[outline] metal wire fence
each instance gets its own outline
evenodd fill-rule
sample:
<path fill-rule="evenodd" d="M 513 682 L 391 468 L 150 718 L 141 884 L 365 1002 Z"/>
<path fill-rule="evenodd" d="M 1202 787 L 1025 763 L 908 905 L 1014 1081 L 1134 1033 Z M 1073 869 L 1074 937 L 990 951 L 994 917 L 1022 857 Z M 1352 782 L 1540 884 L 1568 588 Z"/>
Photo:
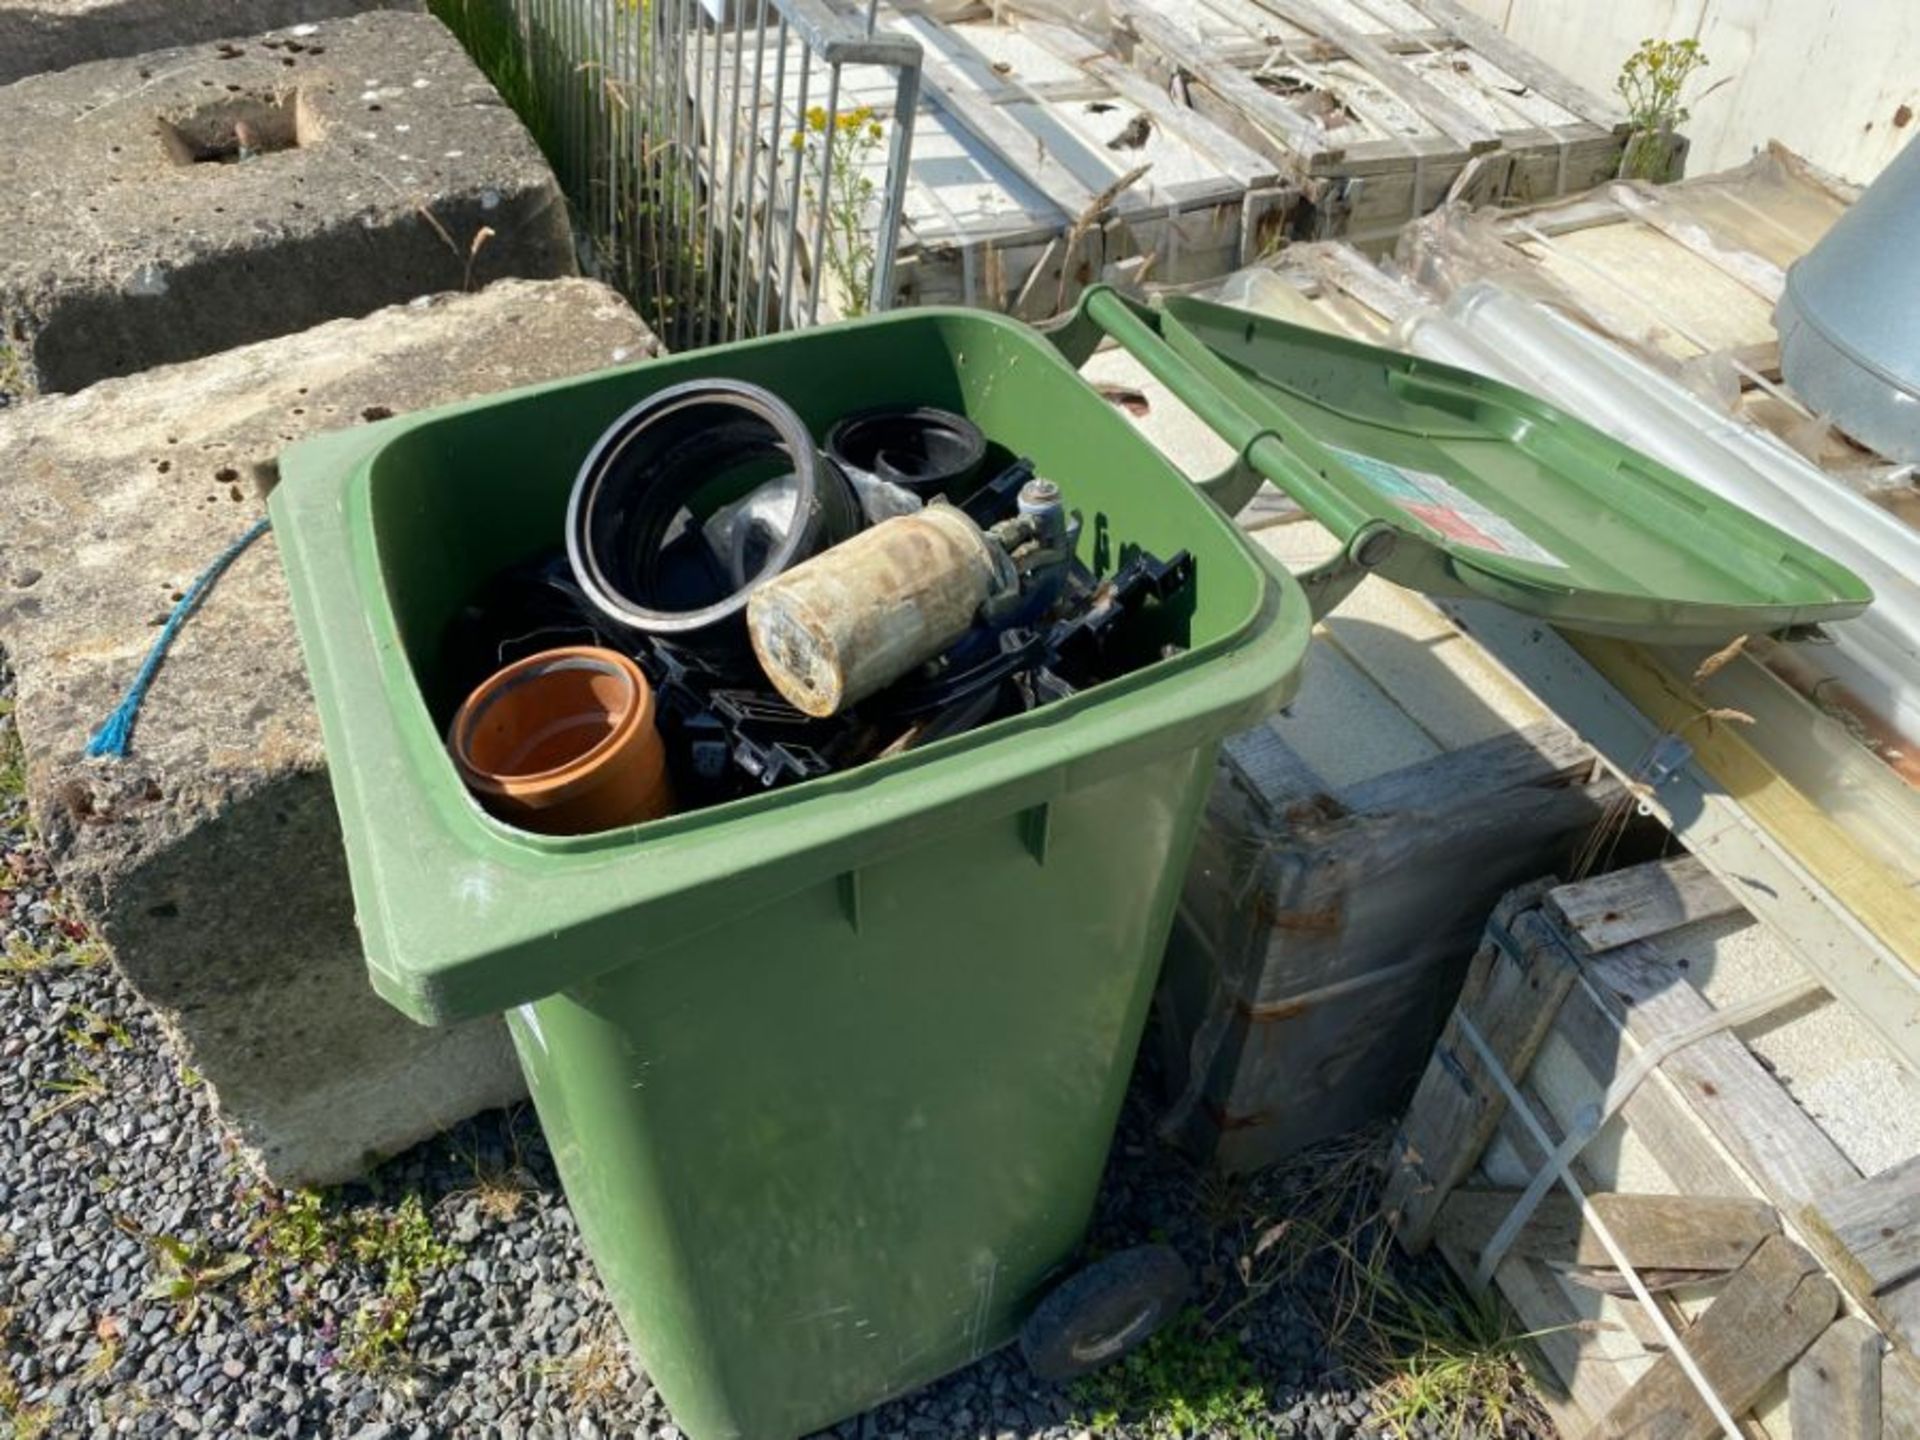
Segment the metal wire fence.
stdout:
<path fill-rule="evenodd" d="M 877 0 L 854 7 L 828 0 L 432 0 L 435 13 L 455 31 L 541 144 L 570 201 L 584 269 L 627 293 L 669 348 L 690 348 L 814 323 L 824 303 L 841 315 L 886 307 L 891 291 L 919 91 L 921 51 L 915 39 L 876 28 Z"/>

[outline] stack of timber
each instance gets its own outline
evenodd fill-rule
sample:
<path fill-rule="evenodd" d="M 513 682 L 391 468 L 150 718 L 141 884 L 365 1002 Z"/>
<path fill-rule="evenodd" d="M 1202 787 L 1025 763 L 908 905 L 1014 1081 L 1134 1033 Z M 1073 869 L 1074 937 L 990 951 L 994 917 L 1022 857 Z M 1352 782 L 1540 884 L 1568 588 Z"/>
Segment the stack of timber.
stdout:
<path fill-rule="evenodd" d="M 1888 1440 L 1920 1434 L 1920 1081 L 1845 1007 L 1834 1002 L 1695 860 L 1685 858 L 1633 867 L 1578 884 L 1523 886 L 1500 903 L 1388 1156 L 1387 1205 L 1401 1243 L 1413 1252 L 1435 1245 L 1462 1276 L 1495 1286 L 1538 1340 L 1557 1422 L 1568 1436 L 1713 1436 L 1723 1431 L 1689 1366 L 1742 1434 L 1778 1440 Z M 1552 1153 L 1565 1163 L 1581 1192 L 1536 1184 Z"/>
<path fill-rule="evenodd" d="M 1399 1113 L 1457 993 L 1488 911 L 1506 889 L 1562 867 L 1601 818 L 1608 786 L 1594 783 L 1594 754 L 1561 724 L 1544 719 L 1344 785 L 1332 785 L 1271 726 L 1228 740 L 1180 904 L 1157 999 L 1165 1074 L 1174 1098 L 1161 1129 L 1191 1152 L 1227 1172 L 1254 1170 L 1323 1139 Z"/>
<path fill-rule="evenodd" d="M 1111 6 L 1111 24 L 1074 26 L 1035 12 L 1074 11 L 1071 5 L 956 6 L 924 0 L 889 0 L 876 9 L 877 27 L 918 40 L 925 56 L 896 267 L 895 305 L 966 303 L 1039 319 L 1067 308 L 1096 279 L 1190 284 L 1221 276 L 1299 238 L 1347 236 L 1375 250 L 1389 247 L 1400 226 L 1456 194 L 1478 204 L 1540 198 L 1582 190 L 1617 172 L 1627 126 L 1616 103 L 1587 93 L 1448 0 L 1184 0 Z M 743 115 L 738 134 L 797 133 L 805 124 L 792 81 L 779 92 L 783 123 L 769 127 L 775 75 L 800 72 L 800 42 L 793 38 L 784 72 L 773 56 L 717 65 L 721 116 Z M 800 293 L 810 280 L 819 204 L 804 186 L 765 197 L 749 223 L 784 234 L 797 203 Z M 884 123 L 893 105 L 893 76 L 877 67 L 847 66 L 834 104 L 841 113 L 866 105 Z M 727 134 L 702 147 L 712 193 L 726 194 Z M 820 318 L 848 313 L 849 300 L 826 273 Z M 860 158 L 878 194 L 884 192 L 886 155 L 878 149 Z"/>

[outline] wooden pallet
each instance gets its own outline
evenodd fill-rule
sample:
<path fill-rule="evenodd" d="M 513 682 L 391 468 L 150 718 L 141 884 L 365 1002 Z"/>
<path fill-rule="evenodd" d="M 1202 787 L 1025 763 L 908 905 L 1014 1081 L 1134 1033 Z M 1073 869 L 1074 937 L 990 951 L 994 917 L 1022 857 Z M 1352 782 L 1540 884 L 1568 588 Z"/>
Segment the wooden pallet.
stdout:
<path fill-rule="evenodd" d="M 1561 1428 L 1571 1436 L 1712 1436 L 1719 1430 L 1658 1328 L 1665 1321 L 1749 1435 L 1874 1440 L 1920 1434 L 1920 1094 L 1920 1085 L 1854 1015 L 1826 997 L 1696 861 L 1682 859 L 1631 868 L 1584 883 L 1518 890 L 1497 908 L 1459 1001 L 1411 1103 L 1389 1158 L 1388 1205 L 1408 1249 L 1436 1245 L 1463 1277 L 1478 1277 L 1487 1245 L 1545 1159 L 1538 1137 L 1508 1101 L 1516 1093 L 1551 1144 L 1609 1114 L 1571 1164 L 1602 1222 L 1655 1297 L 1658 1322 L 1635 1299 L 1596 1230 L 1564 1194 L 1552 1193 L 1499 1258 L 1492 1280 L 1539 1342 Z M 1732 1009 L 1744 1023 L 1711 1030 Z"/>
<path fill-rule="evenodd" d="M 1344 237 L 1368 251 L 1390 248 L 1400 227 L 1452 196 L 1474 205 L 1536 200 L 1586 189 L 1616 174 L 1628 127 L 1617 102 L 1591 94 L 1521 49 L 1452 0 L 1116 0 L 1115 13 L 1139 69 L 1184 94 L 1195 109 L 1277 161 L 1299 189 L 1287 232 L 1291 238 Z"/>

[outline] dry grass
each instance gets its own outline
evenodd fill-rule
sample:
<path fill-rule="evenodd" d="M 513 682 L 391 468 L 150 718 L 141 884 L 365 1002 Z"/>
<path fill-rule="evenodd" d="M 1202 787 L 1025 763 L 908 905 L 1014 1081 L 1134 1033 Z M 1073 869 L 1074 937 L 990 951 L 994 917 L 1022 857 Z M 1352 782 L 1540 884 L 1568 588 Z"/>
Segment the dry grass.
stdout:
<path fill-rule="evenodd" d="M 102 1316 L 95 1322 L 95 1335 L 98 1347 L 93 1356 L 79 1369 L 78 1376 L 83 1383 L 97 1383 L 105 1381 L 120 1359 L 124 1329 L 123 1323 L 113 1316 Z"/>
<path fill-rule="evenodd" d="M 471 1199 L 486 1219 L 505 1224 L 517 1218 L 527 1198 L 537 1188 L 531 1172 L 524 1162 L 519 1139 L 519 1129 L 523 1116 L 523 1107 L 514 1107 L 507 1122 L 508 1152 L 504 1163 L 482 1160 L 477 1143 L 466 1157 L 474 1180 L 471 1185 L 449 1194 L 443 1204 L 453 1204 Z"/>
<path fill-rule="evenodd" d="M 589 1413 L 615 1403 L 633 1384 L 635 1379 L 624 1340 L 614 1323 L 606 1322 L 593 1332 L 567 1357 L 541 1365 L 542 1373 L 557 1382 L 570 1411 L 575 1414 Z"/>
<path fill-rule="evenodd" d="M 69 1065 L 66 1076 L 62 1079 L 42 1082 L 40 1088 L 57 1097 L 30 1115 L 28 1125 L 35 1127 L 65 1111 L 103 1099 L 111 1092 L 100 1075 L 84 1065 Z"/>
<path fill-rule="evenodd" d="M 0 814 L 0 832 L 24 833 L 29 826 L 25 806 L 27 786 L 25 755 L 13 716 L 13 701 L 0 699 L 0 811 L 12 811 L 12 815 Z"/>
<path fill-rule="evenodd" d="M 1395 1435 L 1436 1427 L 1453 1434 L 1506 1434 L 1516 1425 L 1546 1430 L 1523 1359 L 1532 1336 L 1519 1331 L 1496 1296 L 1474 1297 L 1435 1265 L 1416 1266 L 1398 1256 L 1380 1203 L 1378 1163 L 1386 1136 L 1373 1129 L 1331 1142 L 1263 1174 L 1239 1191 L 1224 1181 L 1202 1180 L 1195 1198 L 1204 1215 L 1230 1214 L 1236 1253 L 1232 1276 L 1223 1276 L 1208 1309 L 1215 1334 L 1277 1287 L 1285 1287 L 1314 1313 L 1333 1353 L 1371 1396 L 1376 1420 Z"/>
<path fill-rule="evenodd" d="M 55 1414 L 50 1404 L 27 1404 L 17 1380 L 9 1371 L 0 1370 L 0 1440 L 39 1440 L 48 1435 Z"/>

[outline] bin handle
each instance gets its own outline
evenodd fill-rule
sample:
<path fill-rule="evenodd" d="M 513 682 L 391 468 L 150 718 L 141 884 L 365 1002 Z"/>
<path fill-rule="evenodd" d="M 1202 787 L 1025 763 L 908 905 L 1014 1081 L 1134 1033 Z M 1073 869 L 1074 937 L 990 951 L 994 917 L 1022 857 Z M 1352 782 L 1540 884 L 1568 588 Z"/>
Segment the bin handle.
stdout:
<path fill-rule="evenodd" d="M 1113 338 L 1238 453 L 1234 464 L 1198 486 L 1231 517 L 1249 502 L 1263 478 L 1289 494 L 1344 544 L 1378 519 L 1353 502 L 1307 461 L 1292 442 L 1303 439 L 1316 450 L 1312 437 L 1272 410 L 1226 363 L 1194 339 L 1179 348 L 1166 336 L 1168 316 L 1127 298 L 1105 283 L 1086 288 L 1073 312 L 1043 331 L 1075 369 L 1082 368 L 1103 337 Z"/>

